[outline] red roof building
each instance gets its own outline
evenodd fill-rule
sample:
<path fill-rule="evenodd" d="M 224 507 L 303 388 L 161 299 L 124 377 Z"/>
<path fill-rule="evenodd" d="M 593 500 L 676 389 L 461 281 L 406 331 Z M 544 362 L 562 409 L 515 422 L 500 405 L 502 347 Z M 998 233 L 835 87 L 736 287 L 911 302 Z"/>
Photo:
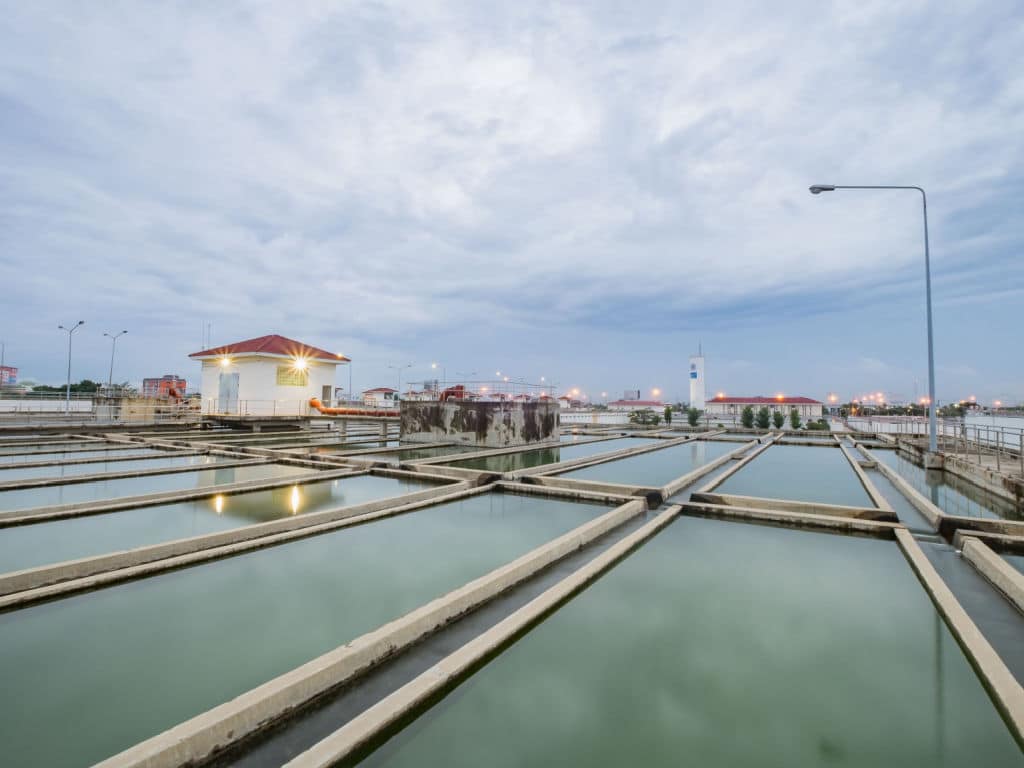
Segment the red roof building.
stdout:
<path fill-rule="evenodd" d="M 229 358 L 248 357 L 273 357 L 289 359 L 303 359 L 312 361 L 331 362 L 337 364 L 351 362 L 349 358 L 339 353 L 334 353 L 278 335 L 272 334 L 205 350 L 190 354 L 190 358 L 198 360 L 229 357 Z"/>
<path fill-rule="evenodd" d="M 821 418 L 823 403 L 809 397 L 777 395 L 773 397 L 759 396 L 745 396 L 735 397 L 717 396 L 706 402 L 706 412 L 711 415 L 731 416 L 738 416 L 748 406 L 756 410 L 765 407 L 772 411 L 783 411 L 788 414 L 792 410 L 796 410 L 801 417 L 807 419 L 814 419 Z"/>

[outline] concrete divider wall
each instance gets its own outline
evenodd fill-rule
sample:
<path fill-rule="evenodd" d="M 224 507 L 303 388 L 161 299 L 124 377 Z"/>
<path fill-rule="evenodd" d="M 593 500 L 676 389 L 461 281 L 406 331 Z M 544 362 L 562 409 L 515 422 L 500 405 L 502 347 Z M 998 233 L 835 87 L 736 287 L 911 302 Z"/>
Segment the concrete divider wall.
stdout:
<path fill-rule="evenodd" d="M 935 570 L 910 532 L 904 528 L 896 529 L 897 540 L 908 562 L 972 665 L 1017 742 L 1024 750 L 1024 690 L 954 596 L 952 592 Z"/>
<path fill-rule="evenodd" d="M 270 723 L 328 690 L 348 681 L 461 615 L 478 607 L 494 597 L 643 512 L 643 503 L 634 499 L 463 586 L 373 631 L 363 635 L 287 673 L 98 764 L 98 768 L 125 768 L 129 766 L 151 768 L 168 768 L 198 761 Z"/>
<path fill-rule="evenodd" d="M 858 461 L 850 452 L 846 446 L 840 444 L 839 447 L 845 457 L 848 461 L 859 480 L 875 506 L 890 513 L 894 513 L 892 506 L 882 494 L 877 489 L 866 474 Z"/>
<path fill-rule="evenodd" d="M 770 438 L 759 447 L 745 454 L 737 463 L 715 478 L 711 482 L 699 489 L 699 492 L 709 492 L 723 483 L 727 479 L 739 471 L 762 453 L 767 450 L 781 437 L 777 435 Z"/>
<path fill-rule="evenodd" d="M 244 459 L 201 465 L 188 465 L 142 469 L 133 469 L 100 473 L 50 477 L 28 478 L 4 482 L 0 482 L 0 491 L 67 485 L 126 478 L 155 476 L 207 470 L 233 468 L 271 463 L 270 459 L 248 457 Z"/>
<path fill-rule="evenodd" d="M 899 523 L 898 517 L 890 511 L 864 507 L 853 507 L 813 502 L 804 502 L 791 500 L 700 492 L 696 492 L 691 495 L 691 501 L 716 505 L 749 509 L 795 512 L 805 514 L 812 514 L 838 518 L 847 518 L 892 523 Z"/>
<path fill-rule="evenodd" d="M 1013 567 L 978 538 L 964 535 L 961 539 L 962 554 L 964 558 L 986 579 L 1002 593 L 1019 611 L 1024 612 L 1024 575 Z"/>
<path fill-rule="evenodd" d="M 324 768 L 334 765 L 351 756 L 360 748 L 387 733 L 412 713 L 469 675 L 482 663 L 495 656 L 516 638 L 549 615 L 670 523 L 677 516 L 679 507 L 673 506 L 578 569 L 411 681 L 360 714 L 341 728 L 289 762 L 286 768 Z"/>
<path fill-rule="evenodd" d="M 520 478 L 537 475 L 554 476 L 565 472 L 618 460 L 632 456 L 645 454 L 696 441 L 701 435 L 689 435 L 677 438 L 667 439 L 662 438 L 664 444 L 642 444 L 635 446 L 618 449 L 604 453 L 567 460 L 545 465 L 513 471 L 507 475 L 512 478 Z"/>

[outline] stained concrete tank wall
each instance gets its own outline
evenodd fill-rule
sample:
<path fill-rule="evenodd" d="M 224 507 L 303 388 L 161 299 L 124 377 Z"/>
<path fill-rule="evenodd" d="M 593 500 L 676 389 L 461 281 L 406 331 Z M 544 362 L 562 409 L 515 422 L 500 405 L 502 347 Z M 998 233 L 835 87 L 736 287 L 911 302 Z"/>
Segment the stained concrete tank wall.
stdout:
<path fill-rule="evenodd" d="M 401 405 L 401 440 L 412 442 L 433 442 L 446 441 L 491 447 L 515 446 L 557 440 L 559 424 L 559 404 L 554 401 L 522 402 L 509 403 L 448 401 L 412 402 L 404 401 Z"/>

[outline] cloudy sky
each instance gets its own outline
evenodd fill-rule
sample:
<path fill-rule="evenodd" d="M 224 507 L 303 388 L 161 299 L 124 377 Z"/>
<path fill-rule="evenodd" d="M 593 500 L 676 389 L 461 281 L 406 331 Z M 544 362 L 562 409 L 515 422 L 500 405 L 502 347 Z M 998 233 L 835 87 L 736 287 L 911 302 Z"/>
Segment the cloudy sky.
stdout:
<path fill-rule="evenodd" d="M 389 364 L 414 363 L 405 378 L 422 378 L 435 360 L 449 371 L 505 372 L 597 393 L 658 387 L 671 397 L 687 395 L 686 357 L 704 343 L 710 388 L 734 394 L 924 394 L 926 374 L 921 200 L 914 192 L 807 193 L 808 184 L 918 184 L 928 189 L 933 267 L 938 396 L 1024 400 L 1024 180 L 1024 10 L 1019 1 L 710 3 L 346 3 L 340 2 L 92 3 L 44 1 L 6 4 L 0 23 L 0 335 L 23 378 L 63 382 L 66 342 L 56 324 L 87 320 L 75 337 L 73 377 L 106 378 L 110 346 L 102 331 L 130 330 L 118 344 L 117 380 L 199 369 L 185 357 L 202 346 L 205 322 L 217 344 L 276 332 L 351 355 L 356 389 L 393 382 Z"/>

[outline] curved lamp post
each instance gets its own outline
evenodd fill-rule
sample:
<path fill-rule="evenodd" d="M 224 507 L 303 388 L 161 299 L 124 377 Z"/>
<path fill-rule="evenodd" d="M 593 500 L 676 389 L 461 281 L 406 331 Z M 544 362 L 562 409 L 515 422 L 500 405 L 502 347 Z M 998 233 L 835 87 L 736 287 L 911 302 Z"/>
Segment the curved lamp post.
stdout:
<path fill-rule="evenodd" d="M 114 358 L 116 347 L 116 342 L 119 337 L 127 333 L 127 330 L 123 330 L 115 334 L 104 332 L 104 336 L 112 339 L 112 348 L 110 365 L 108 377 L 108 396 L 110 396 L 112 389 L 112 374 L 114 363 Z"/>
<path fill-rule="evenodd" d="M 925 190 L 918 186 L 880 185 L 831 185 L 817 184 L 809 187 L 809 191 L 814 195 L 839 189 L 872 190 L 915 190 L 921 193 L 923 209 L 926 282 L 926 301 L 929 390 L 929 450 L 933 453 L 937 451 L 937 425 L 934 366 L 933 333 L 929 245 L 927 211 L 927 200 Z"/>
<path fill-rule="evenodd" d="M 69 328 L 62 325 L 57 326 L 59 329 L 65 331 L 68 335 L 68 349 L 67 372 L 66 397 L 65 413 L 70 414 L 70 393 L 71 363 L 72 333 L 84 324 L 85 320 L 80 320 Z"/>

